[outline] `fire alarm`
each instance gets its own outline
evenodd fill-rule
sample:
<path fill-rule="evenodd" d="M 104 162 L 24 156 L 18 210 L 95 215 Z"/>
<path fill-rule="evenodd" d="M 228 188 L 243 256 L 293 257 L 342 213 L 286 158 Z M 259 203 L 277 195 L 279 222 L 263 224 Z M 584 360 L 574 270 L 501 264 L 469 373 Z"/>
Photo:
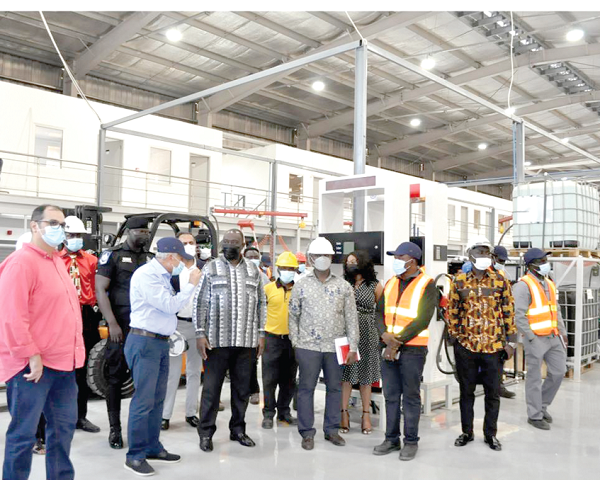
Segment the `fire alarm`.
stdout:
<path fill-rule="evenodd" d="M 8 237 L 9 236 L 13 234 L 13 231 L 12 230 L 8 230 L 7 233 Z"/>

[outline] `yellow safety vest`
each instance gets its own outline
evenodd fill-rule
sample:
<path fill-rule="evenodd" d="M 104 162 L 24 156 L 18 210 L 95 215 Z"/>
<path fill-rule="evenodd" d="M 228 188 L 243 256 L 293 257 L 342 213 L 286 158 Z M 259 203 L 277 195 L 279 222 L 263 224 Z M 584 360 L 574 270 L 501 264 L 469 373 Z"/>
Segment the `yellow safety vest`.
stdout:
<path fill-rule="evenodd" d="M 526 314 L 527 315 L 530 327 L 535 334 L 539 336 L 546 336 L 552 334 L 558 335 L 558 320 L 556 286 L 552 280 L 547 279 L 549 294 L 548 298 L 540 282 L 531 274 L 527 274 L 520 279 L 528 285 L 530 292 L 532 301 Z"/>

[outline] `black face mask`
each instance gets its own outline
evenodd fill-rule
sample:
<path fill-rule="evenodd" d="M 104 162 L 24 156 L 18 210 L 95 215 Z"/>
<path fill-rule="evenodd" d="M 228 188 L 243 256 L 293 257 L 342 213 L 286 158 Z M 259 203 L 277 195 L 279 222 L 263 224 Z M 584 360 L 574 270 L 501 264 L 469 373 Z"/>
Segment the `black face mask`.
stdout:
<path fill-rule="evenodd" d="M 146 234 L 141 234 L 143 235 L 131 235 L 130 238 L 131 243 L 134 248 L 141 249 L 145 248 L 149 244 L 150 238 L 150 236 Z"/>
<path fill-rule="evenodd" d="M 222 250 L 224 255 L 227 260 L 232 261 L 238 259 L 240 255 L 241 249 L 240 247 L 223 247 Z"/>
<path fill-rule="evenodd" d="M 346 271 L 349 276 L 355 276 L 360 273 L 360 269 L 359 269 L 358 265 L 352 264 L 348 265 L 346 265 Z"/>

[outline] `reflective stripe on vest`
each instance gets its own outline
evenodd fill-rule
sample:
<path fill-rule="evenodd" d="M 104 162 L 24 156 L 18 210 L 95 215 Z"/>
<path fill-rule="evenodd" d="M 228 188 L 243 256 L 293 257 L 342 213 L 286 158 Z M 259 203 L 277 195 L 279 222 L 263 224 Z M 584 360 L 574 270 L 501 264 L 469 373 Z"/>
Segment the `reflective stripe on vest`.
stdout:
<path fill-rule="evenodd" d="M 531 296 L 531 303 L 526 314 L 528 319 L 531 330 L 537 335 L 542 336 L 546 336 L 553 333 L 558 335 L 558 324 L 557 303 L 556 288 L 554 283 L 551 279 L 546 279 L 548 285 L 549 299 L 540 283 L 532 274 L 528 274 L 520 279 L 528 286 Z"/>
<path fill-rule="evenodd" d="M 422 272 L 422 273 L 408 285 L 402 294 L 400 299 L 397 298 L 398 292 L 399 279 L 394 277 L 388 281 L 384 290 L 385 302 L 385 322 L 387 331 L 397 335 L 401 333 L 417 316 L 419 303 L 424 293 L 427 286 L 434 279 Z M 408 342 L 407 345 L 418 346 L 428 346 L 429 330 L 425 329 L 415 337 Z"/>

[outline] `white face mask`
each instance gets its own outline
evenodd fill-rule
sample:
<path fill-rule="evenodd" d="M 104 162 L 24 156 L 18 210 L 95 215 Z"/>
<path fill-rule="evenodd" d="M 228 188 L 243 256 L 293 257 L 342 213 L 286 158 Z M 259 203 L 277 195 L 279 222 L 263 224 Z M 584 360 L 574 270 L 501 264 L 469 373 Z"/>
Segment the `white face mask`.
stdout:
<path fill-rule="evenodd" d="M 187 244 L 185 246 L 184 244 L 184 249 L 187 254 L 193 257 L 195 257 L 196 253 L 196 249 L 195 245 Z"/>
<path fill-rule="evenodd" d="M 251 259 L 250 262 L 254 263 L 260 270 L 260 259 Z"/>
<path fill-rule="evenodd" d="M 211 249 L 207 248 L 201 248 L 200 251 L 200 258 L 203 260 L 207 260 L 211 255 Z"/>
<path fill-rule="evenodd" d="M 551 267 L 550 263 L 547 263 L 539 265 L 539 270 L 538 268 L 539 273 L 543 276 L 548 276 L 551 271 Z"/>
<path fill-rule="evenodd" d="M 405 273 L 407 269 L 406 266 L 406 261 L 399 259 L 394 259 L 393 263 L 393 267 L 394 273 L 398 276 L 400 276 Z"/>
<path fill-rule="evenodd" d="M 504 271 L 505 269 L 505 265 L 498 263 L 494 263 L 494 268 L 498 271 Z"/>
<path fill-rule="evenodd" d="M 313 262 L 314 264 L 314 268 L 319 271 L 323 272 L 328 270 L 330 268 L 332 261 L 329 257 L 325 256 L 320 256 Z"/>
<path fill-rule="evenodd" d="M 492 259 L 489 257 L 479 257 L 474 259 L 475 261 L 473 262 L 474 268 L 478 270 L 483 271 L 487 270 L 492 264 Z"/>

